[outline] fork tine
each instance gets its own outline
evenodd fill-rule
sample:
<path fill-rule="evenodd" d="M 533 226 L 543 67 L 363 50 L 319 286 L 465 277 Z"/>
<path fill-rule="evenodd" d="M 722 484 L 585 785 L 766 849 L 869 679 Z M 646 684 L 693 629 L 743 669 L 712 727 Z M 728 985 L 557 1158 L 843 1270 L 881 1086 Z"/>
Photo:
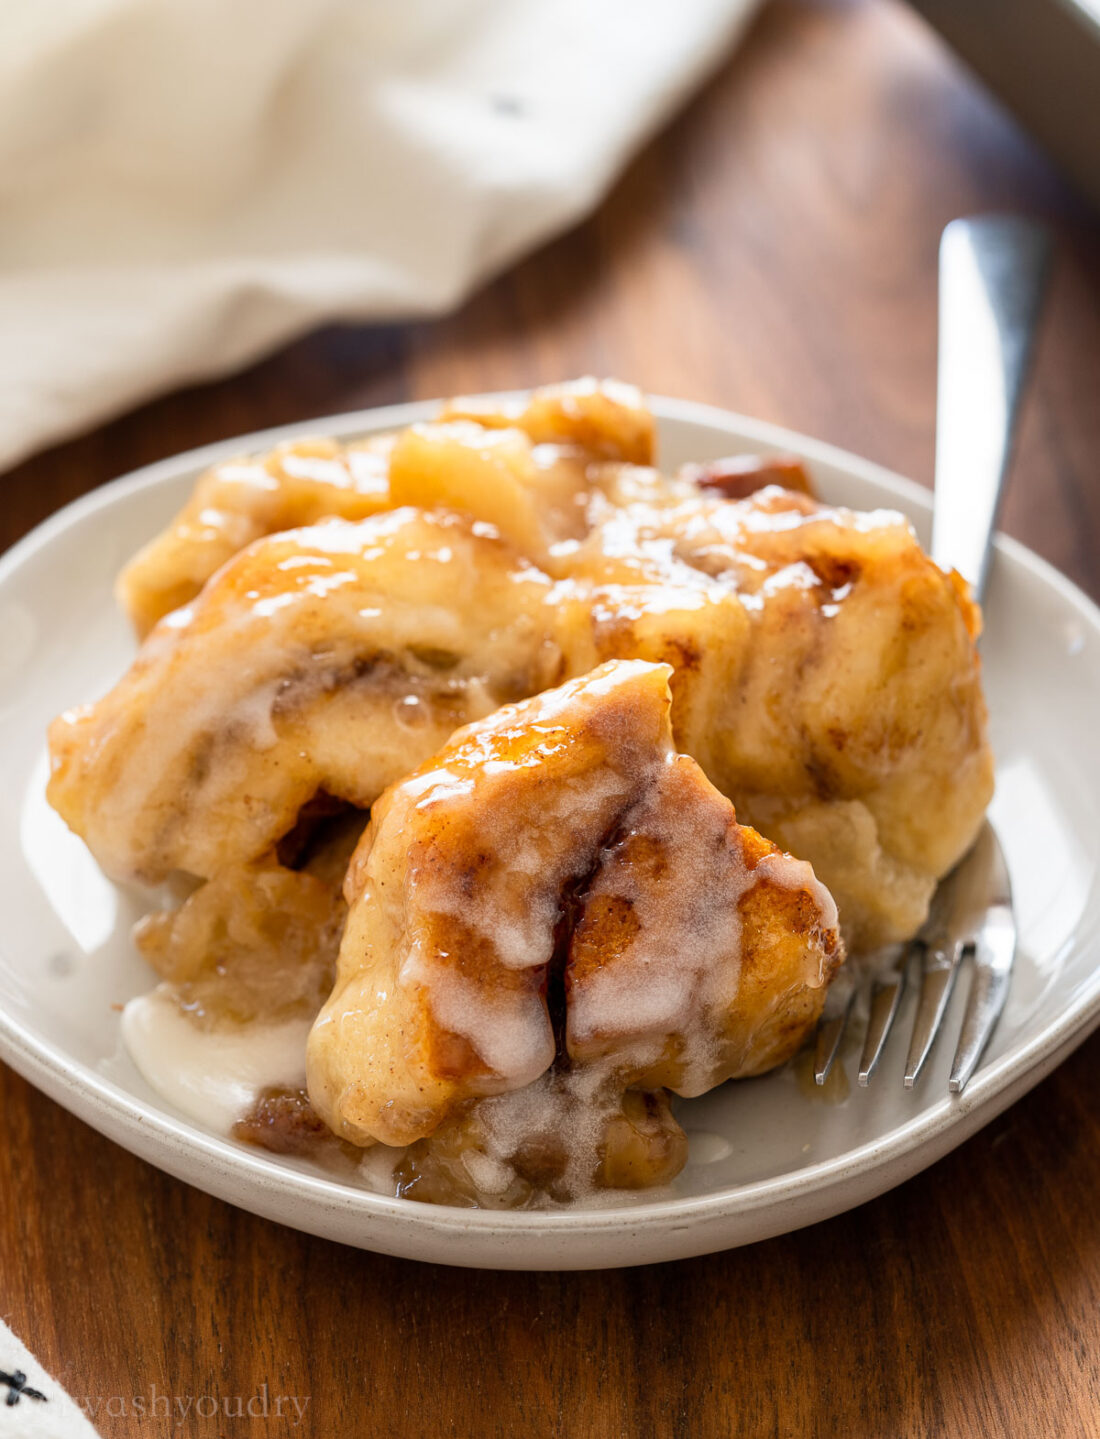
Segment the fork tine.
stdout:
<path fill-rule="evenodd" d="M 949 1091 L 955 1094 L 961 1094 L 975 1070 L 1005 1002 L 1009 985 L 1009 973 L 986 966 L 975 967 L 961 1034 L 949 1081 Z"/>
<path fill-rule="evenodd" d="M 982 836 L 986 849 L 992 900 L 981 924 L 974 936 L 974 971 L 960 1038 L 949 1081 L 951 1093 L 960 1094 L 975 1070 L 1006 1000 L 1015 956 L 1017 933 L 1012 908 L 1010 880 L 1002 852 L 993 831 L 989 828 L 988 837 Z"/>
<path fill-rule="evenodd" d="M 866 1088 L 878 1063 L 893 1025 L 905 986 L 908 967 L 913 951 L 911 946 L 891 978 L 876 980 L 873 986 L 868 1026 L 858 1072 L 858 1083 Z"/>
<path fill-rule="evenodd" d="M 918 1079 L 939 1031 L 953 988 L 963 948 L 962 942 L 957 942 L 949 948 L 938 945 L 925 945 L 922 967 L 922 986 L 908 1054 L 903 1082 L 906 1088 L 912 1088 Z"/>
<path fill-rule="evenodd" d="M 894 974 L 875 981 L 870 994 L 870 1016 L 858 1072 L 860 1086 L 868 1086 L 892 1030 L 913 961 L 921 962 L 921 987 L 904 1076 L 905 1087 L 912 1088 L 918 1080 L 940 1030 L 964 956 L 974 953 L 973 974 L 962 1028 L 948 1085 L 954 1095 L 962 1092 L 976 1068 L 1006 1000 L 1016 948 L 1016 932 L 1007 864 L 994 830 L 987 819 L 968 854 L 938 886 L 923 930 L 906 948 Z M 854 981 L 850 990 L 831 990 L 818 1028 L 814 1064 L 815 1082 L 824 1085 L 836 1058 L 854 1006 L 856 990 Z"/>
<path fill-rule="evenodd" d="M 837 1055 L 854 1003 L 856 992 L 854 986 L 843 1003 L 843 1008 L 823 1020 L 818 1029 L 815 1048 L 814 1069 L 814 1081 L 819 1087 L 825 1084 Z"/>

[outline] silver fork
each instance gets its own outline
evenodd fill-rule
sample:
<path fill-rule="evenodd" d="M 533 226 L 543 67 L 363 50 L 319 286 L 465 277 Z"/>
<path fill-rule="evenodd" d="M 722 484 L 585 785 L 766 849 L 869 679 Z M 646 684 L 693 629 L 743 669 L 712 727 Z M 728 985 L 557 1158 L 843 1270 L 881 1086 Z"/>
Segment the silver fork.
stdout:
<path fill-rule="evenodd" d="M 1050 236 L 1043 226 L 1021 217 L 957 219 L 946 227 L 941 241 L 936 461 L 932 554 L 937 563 L 968 578 L 978 599 L 984 593 L 994 527 L 1049 264 Z M 909 971 L 920 966 L 921 990 L 904 1073 L 905 1087 L 915 1085 L 943 1023 L 962 960 L 972 955 L 974 973 L 949 1082 L 950 1092 L 961 1093 L 976 1068 L 1006 1000 L 1017 942 L 1010 883 L 1001 847 L 987 820 L 971 850 L 937 888 L 925 926 L 904 951 L 894 970 L 872 982 L 867 1030 L 858 1075 L 860 1085 L 869 1084 L 897 1015 Z M 855 987 L 828 1004 L 818 1031 L 814 1064 L 815 1081 L 824 1084 L 835 1061 L 856 1000 Z"/>

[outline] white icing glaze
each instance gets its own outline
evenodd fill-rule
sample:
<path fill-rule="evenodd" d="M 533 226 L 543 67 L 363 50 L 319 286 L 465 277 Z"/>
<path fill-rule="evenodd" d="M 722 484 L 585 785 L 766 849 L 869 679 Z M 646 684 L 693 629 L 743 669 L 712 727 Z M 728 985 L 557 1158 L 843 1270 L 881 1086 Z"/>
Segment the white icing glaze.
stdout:
<path fill-rule="evenodd" d="M 482 826 L 485 844 L 502 862 L 503 874 L 473 900 L 446 880 L 438 883 L 430 872 L 417 874 L 418 903 L 425 910 L 455 916 L 490 940 L 503 966 L 519 970 L 546 965 L 552 956 L 554 927 L 562 884 L 571 877 L 563 867 L 559 836 L 591 825 L 592 812 L 604 804 L 624 803 L 635 780 L 608 768 L 578 780 L 562 783 L 547 792 L 542 802 L 538 826 L 517 825 L 507 813 L 485 813 Z M 443 768 L 419 779 L 412 786 L 424 806 L 472 794 L 475 783 Z M 517 889 L 526 893 L 527 909 L 519 911 L 514 897 Z M 401 978 L 423 979 L 423 973 L 414 968 Z M 532 877 L 542 880 L 533 890 L 528 882 Z"/>
<path fill-rule="evenodd" d="M 583 1044 L 598 1036 L 626 1039 L 639 1060 L 647 1048 L 659 1053 L 669 1035 L 681 1035 L 688 1093 L 707 1087 L 714 1060 L 712 1012 L 733 1002 L 739 985 L 740 923 L 737 902 L 754 881 L 733 849 L 725 845 L 726 816 L 721 809 L 701 817 L 697 807 L 681 807 L 675 756 L 670 755 L 654 787 L 625 823 L 625 843 L 638 834 L 659 845 L 667 859 L 659 877 L 609 857 L 597 875 L 588 897 L 613 898 L 628 905 L 638 924 L 632 944 L 575 989 L 570 1005 L 569 1038 Z"/>
<path fill-rule="evenodd" d="M 733 1147 L 727 1138 L 715 1133 L 704 1131 L 688 1131 L 690 1149 L 688 1163 L 695 1166 L 703 1166 L 723 1160 L 732 1154 Z"/>
<path fill-rule="evenodd" d="M 194 1024 L 180 1009 L 168 986 L 163 985 L 128 1002 L 122 1014 L 121 1032 L 124 1048 L 148 1084 L 177 1111 L 222 1135 L 231 1135 L 235 1123 L 247 1114 L 262 1090 L 271 1087 L 301 1088 L 305 1081 L 305 1042 L 311 1022 L 304 1018 L 276 1024 L 204 1029 Z M 393 1195 L 396 1187 L 393 1169 L 405 1151 L 381 1145 L 365 1150 L 345 1177 L 374 1192 Z"/>
<path fill-rule="evenodd" d="M 595 1190 L 594 1173 L 609 1121 L 620 1111 L 621 1095 L 609 1081 L 613 1066 L 604 1062 L 557 1073 L 546 1072 L 524 1087 L 479 1101 L 477 1112 L 480 1157 L 472 1160 L 470 1150 L 463 1161 L 476 1185 L 490 1194 L 504 1192 L 515 1177 L 512 1159 L 524 1144 L 543 1134 L 563 1145 L 567 1165 L 561 1177 L 562 1186 L 575 1198 L 588 1198 Z M 481 1185 L 482 1175 L 490 1181 L 492 1189 Z"/>
<path fill-rule="evenodd" d="M 136 1066 L 151 1087 L 177 1110 L 205 1126 L 226 1134 L 245 1113 L 260 1090 L 273 1085 L 301 1087 L 305 1078 L 305 1045 L 311 1020 L 297 1019 L 273 1025 L 200 1029 L 182 1013 L 167 986 L 159 986 L 150 993 L 130 1000 L 123 1011 L 121 1026 L 122 1041 Z"/>
<path fill-rule="evenodd" d="M 439 1026 L 466 1039 L 493 1073 L 513 1085 L 528 1084 L 552 1064 L 554 1056 L 554 1036 L 539 992 L 517 993 L 509 990 L 486 994 L 485 988 L 467 979 L 458 969 L 425 961 L 418 946 L 413 947 L 401 968 L 401 984 L 422 983 L 429 988 L 433 1015 Z"/>
<path fill-rule="evenodd" d="M 817 878 L 810 864 L 780 850 L 764 857 L 757 868 L 776 883 L 793 890 L 804 889 L 810 894 L 821 913 L 820 925 L 823 930 L 837 929 L 838 925 L 838 913 L 836 904 L 831 893 Z"/>

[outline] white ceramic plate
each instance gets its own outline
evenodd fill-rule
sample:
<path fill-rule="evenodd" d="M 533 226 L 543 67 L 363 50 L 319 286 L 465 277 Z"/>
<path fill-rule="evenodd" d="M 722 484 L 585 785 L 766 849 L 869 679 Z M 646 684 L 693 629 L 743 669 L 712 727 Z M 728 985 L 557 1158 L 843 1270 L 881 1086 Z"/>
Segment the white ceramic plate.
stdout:
<path fill-rule="evenodd" d="M 693 1136 L 693 1158 L 673 1188 L 611 1207 L 506 1214 L 435 1207 L 377 1195 L 228 1140 L 175 1112 L 148 1087 L 120 1047 L 117 1005 L 150 987 L 151 976 L 128 944 L 134 902 L 110 886 L 43 801 L 45 725 L 58 710 L 101 693 L 123 672 L 134 646 L 111 595 L 120 564 L 180 506 L 198 471 L 217 459 L 307 432 L 349 436 L 401 426 L 434 413 L 434 405 L 415 405 L 343 416 L 245 438 L 171 459 L 96 491 L 50 519 L 0 561 L 0 1055 L 41 1089 L 110 1138 L 171 1173 L 249 1210 L 326 1237 L 381 1252 L 460 1265 L 512 1268 L 595 1268 L 673 1259 L 751 1242 L 832 1216 L 897 1184 L 952 1149 L 1039 1081 L 1100 1022 L 1100 975 L 1097 964 L 1100 779 L 1094 731 L 1100 708 L 1100 611 L 1064 578 L 1015 542 L 1000 540 L 988 596 L 983 656 L 999 772 L 993 818 L 1010 862 L 1021 934 L 1010 1000 L 983 1065 L 961 1098 L 948 1098 L 946 1080 L 962 1001 L 918 1089 L 905 1092 L 900 1079 L 910 1015 L 902 1014 L 875 1085 L 831 1104 L 814 1097 L 790 1069 L 718 1090 L 681 1108 L 681 1120 Z M 907 511 L 927 540 L 930 496 L 917 486 L 834 449 L 731 414 L 681 402 L 658 401 L 663 459 L 669 465 L 746 450 L 790 449 L 806 457 L 825 498 L 861 508 L 889 506 Z"/>

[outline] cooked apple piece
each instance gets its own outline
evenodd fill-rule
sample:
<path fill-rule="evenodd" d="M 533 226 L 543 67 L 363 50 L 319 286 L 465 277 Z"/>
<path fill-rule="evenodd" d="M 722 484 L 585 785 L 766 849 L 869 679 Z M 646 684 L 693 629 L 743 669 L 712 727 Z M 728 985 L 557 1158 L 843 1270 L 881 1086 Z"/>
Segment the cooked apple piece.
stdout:
<path fill-rule="evenodd" d="M 350 856 L 367 818 L 355 810 L 330 811 L 315 823 L 311 817 L 299 822 L 292 851 L 284 840 L 276 851 L 254 862 L 226 866 L 213 880 L 199 885 L 174 908 L 154 911 L 139 921 L 133 933 L 136 947 L 171 989 L 183 1013 L 202 1029 L 314 1016 L 332 987 L 338 949 L 346 917 L 342 886 Z"/>
<path fill-rule="evenodd" d="M 414 426 L 403 432 L 395 442 L 390 461 L 390 487 L 393 503 L 454 511 L 491 525 L 531 559 L 545 564 L 550 546 L 563 539 L 578 538 L 586 532 L 587 481 L 584 461 L 551 447 L 536 448 L 522 428 L 485 428 L 465 419 Z"/>
<path fill-rule="evenodd" d="M 584 514 L 578 503 L 587 463 L 595 459 L 647 464 L 653 459 L 656 425 L 639 392 L 631 386 L 588 379 L 541 390 L 517 405 L 455 401 L 444 409 L 442 419 L 466 422 L 450 432 L 462 442 L 439 449 L 448 432 L 426 434 L 417 444 L 418 427 L 405 433 L 398 463 L 398 482 L 391 493 L 389 460 L 396 436 L 383 434 L 342 445 L 326 437 L 279 444 L 267 456 L 237 458 L 213 466 L 198 479 L 192 496 L 169 525 L 133 558 L 120 574 L 116 594 L 141 637 L 164 615 L 190 602 L 219 567 L 257 538 L 331 518 L 358 520 L 408 502 L 464 509 L 471 518 L 493 522 L 536 554 L 546 543 L 581 532 Z M 502 428 L 513 432 L 501 441 L 492 433 Z"/>
<path fill-rule="evenodd" d="M 587 377 L 565 384 L 540 388 L 533 395 L 510 404 L 491 397 L 487 400 L 455 399 L 445 406 L 441 419 L 469 419 L 487 427 L 520 428 L 537 444 L 555 443 L 576 446 L 596 457 L 639 465 L 652 465 L 656 450 L 656 423 L 639 389 L 616 381 Z"/>

